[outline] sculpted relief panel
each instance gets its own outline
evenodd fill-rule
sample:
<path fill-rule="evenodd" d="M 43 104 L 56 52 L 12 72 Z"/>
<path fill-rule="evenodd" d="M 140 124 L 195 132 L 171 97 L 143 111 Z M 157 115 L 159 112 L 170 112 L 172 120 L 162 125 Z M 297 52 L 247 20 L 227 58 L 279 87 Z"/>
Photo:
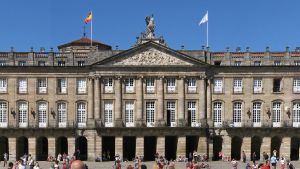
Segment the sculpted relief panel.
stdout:
<path fill-rule="evenodd" d="M 152 48 L 138 54 L 131 56 L 121 60 L 117 60 L 111 65 L 192 65 L 192 64 L 185 61 L 179 59 L 166 53 L 160 51 L 153 48 Z"/>

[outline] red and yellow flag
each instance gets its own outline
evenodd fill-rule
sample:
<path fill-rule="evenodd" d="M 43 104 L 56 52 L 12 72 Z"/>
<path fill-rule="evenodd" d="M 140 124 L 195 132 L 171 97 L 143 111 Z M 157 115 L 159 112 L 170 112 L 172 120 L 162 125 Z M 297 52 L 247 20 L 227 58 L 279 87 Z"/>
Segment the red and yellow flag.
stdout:
<path fill-rule="evenodd" d="M 84 20 L 85 24 L 86 24 L 92 21 L 92 12 L 89 12 L 89 13 L 85 19 Z"/>

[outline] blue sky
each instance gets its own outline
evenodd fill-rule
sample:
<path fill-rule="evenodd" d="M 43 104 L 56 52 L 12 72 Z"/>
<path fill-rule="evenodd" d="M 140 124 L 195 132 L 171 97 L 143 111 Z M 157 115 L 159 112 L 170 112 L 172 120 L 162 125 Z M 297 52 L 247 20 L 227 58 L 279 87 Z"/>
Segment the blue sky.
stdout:
<path fill-rule="evenodd" d="M 1 0 L 0 7 L 0 18 L 1 22 L 0 29 L 0 51 L 9 51 L 12 45 L 16 51 L 29 51 L 32 46 L 36 51 L 41 47 L 48 49 L 76 39 L 79 39 L 83 33 L 83 21 L 89 10 L 93 10 L 93 37 L 97 40 L 110 45 L 114 48 L 117 44 L 120 49 L 128 49 L 134 44 L 138 35 L 145 30 L 145 22 L 144 18 L 148 15 L 154 14 L 156 26 L 156 35 L 164 37 L 169 47 L 176 49 L 180 49 L 182 44 L 187 49 L 195 50 L 200 49 L 205 42 L 205 25 L 199 27 L 198 23 L 204 15 L 207 9 L 209 12 L 209 45 L 211 50 L 224 51 L 226 47 L 230 47 L 232 51 L 239 47 L 243 50 L 249 45 L 251 51 L 264 51 L 266 46 L 269 46 L 271 51 L 278 51 L 285 50 L 285 46 L 289 46 L 291 50 L 300 45 L 300 12 L 299 8 L 300 4 L 300 0 L 291 0 L 287 1 L 277 0 L 150 0 L 49 0 Z M 87 31 L 89 37 L 89 28 Z"/>

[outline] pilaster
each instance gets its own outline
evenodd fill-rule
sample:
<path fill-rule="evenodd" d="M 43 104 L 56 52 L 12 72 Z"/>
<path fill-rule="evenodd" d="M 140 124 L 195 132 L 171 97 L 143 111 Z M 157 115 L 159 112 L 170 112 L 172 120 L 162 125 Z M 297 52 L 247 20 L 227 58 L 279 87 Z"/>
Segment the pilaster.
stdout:
<path fill-rule="evenodd" d="M 290 158 L 291 144 L 291 138 L 289 137 L 284 137 L 283 136 L 282 141 L 280 148 L 280 156 L 284 156 L 286 158 Z"/>
<path fill-rule="evenodd" d="M 100 117 L 101 119 L 100 114 L 100 87 L 99 83 L 100 79 L 98 77 L 94 79 L 94 115 L 95 119 L 100 121 Z"/>
<path fill-rule="evenodd" d="M 137 127 L 141 127 L 143 124 L 143 116 L 142 118 L 143 110 L 143 77 L 138 77 L 136 84 L 136 99 L 137 97 L 136 104 L 136 125 Z"/>
<path fill-rule="evenodd" d="M 15 161 L 16 159 L 16 138 L 12 137 L 9 137 L 8 140 L 9 147 L 8 145 L 9 153 L 9 161 Z"/>
<path fill-rule="evenodd" d="M 160 156 L 163 155 L 161 156 L 165 156 L 165 137 L 163 136 L 159 136 L 158 138 L 157 136 L 157 141 L 156 152 L 158 152 Z"/>
<path fill-rule="evenodd" d="M 67 138 L 68 144 L 68 153 L 71 157 L 74 153 L 75 151 L 75 138 L 73 137 L 69 137 Z"/>
<path fill-rule="evenodd" d="M 177 87 L 178 95 L 178 126 L 185 126 L 186 124 L 186 119 L 184 118 L 185 102 L 185 86 L 184 77 L 179 77 L 178 82 L 178 89 Z"/>
<path fill-rule="evenodd" d="M 56 151 L 55 153 L 56 147 L 56 142 L 55 137 L 48 137 L 48 155 L 50 155 L 54 157 L 56 157 Z"/>
<path fill-rule="evenodd" d="M 144 156 L 144 137 L 138 136 L 140 137 L 136 137 L 136 156 Z"/>
<path fill-rule="evenodd" d="M 201 154 L 207 154 L 207 138 L 205 137 L 199 137 L 198 142 L 197 152 Z"/>
<path fill-rule="evenodd" d="M 269 157 L 273 154 L 270 154 L 271 150 L 271 138 L 269 137 L 263 137 L 262 140 L 261 148 L 260 152 L 263 153 L 264 152 L 268 153 Z"/>
<path fill-rule="evenodd" d="M 95 155 L 98 156 L 102 156 L 102 137 L 96 134 L 95 139 L 96 140 L 95 143 Z"/>
<path fill-rule="evenodd" d="M 121 127 L 122 125 L 122 84 L 121 77 L 117 77 L 115 80 L 115 112 L 114 110 L 115 114 L 115 127 Z"/>
<path fill-rule="evenodd" d="M 122 159 L 123 157 L 123 137 L 115 137 L 115 154 L 119 154 Z"/>
<path fill-rule="evenodd" d="M 249 160 L 251 159 L 251 137 L 244 137 L 242 143 L 241 150 L 241 154 L 243 150 L 244 151 L 246 155 L 246 159 Z"/>
<path fill-rule="evenodd" d="M 88 160 L 91 161 L 95 160 L 96 154 L 95 155 L 96 150 L 95 145 L 96 134 L 95 131 L 91 130 L 90 131 L 86 131 L 87 135 L 86 137 L 87 139 L 87 148 L 88 156 Z"/>
<path fill-rule="evenodd" d="M 231 142 L 232 138 L 230 136 L 226 135 L 223 136 L 223 141 L 222 146 L 223 156 L 226 158 L 231 157 Z"/>
<path fill-rule="evenodd" d="M 92 78 L 88 78 L 88 119 L 91 120 L 89 119 L 94 119 L 94 115 L 93 108 L 94 110 L 93 103 L 93 86 L 94 88 L 93 84 L 93 80 Z"/>
<path fill-rule="evenodd" d="M 177 152 L 176 157 L 180 157 L 178 156 L 185 157 L 186 155 L 186 138 L 185 136 L 183 137 L 178 137 L 177 146 Z"/>
<path fill-rule="evenodd" d="M 165 122 L 163 116 L 164 118 L 164 81 L 163 77 L 159 77 L 157 81 L 157 109 L 156 107 L 157 112 L 156 117 L 157 115 L 157 120 L 156 120 L 157 122 L 156 126 L 165 126 Z"/>
<path fill-rule="evenodd" d="M 32 158 L 35 159 L 36 159 L 36 138 L 34 137 L 29 137 L 28 140 L 28 154 L 31 154 Z"/>

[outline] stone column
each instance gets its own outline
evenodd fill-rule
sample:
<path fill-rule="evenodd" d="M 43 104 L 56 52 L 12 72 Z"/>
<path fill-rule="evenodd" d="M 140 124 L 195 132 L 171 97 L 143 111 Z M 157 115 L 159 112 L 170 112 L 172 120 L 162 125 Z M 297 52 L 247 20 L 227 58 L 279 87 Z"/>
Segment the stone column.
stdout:
<path fill-rule="evenodd" d="M 136 156 L 144 156 L 144 137 L 139 136 L 137 137 L 136 138 Z"/>
<path fill-rule="evenodd" d="M 206 103 L 206 97 L 205 92 L 206 94 L 205 89 L 206 91 L 205 86 L 205 80 L 200 78 L 199 83 L 199 91 L 198 89 L 200 97 L 198 98 L 200 98 L 199 101 L 200 102 L 199 105 L 199 113 L 198 118 L 199 118 L 201 123 L 204 123 L 205 119 L 205 112 L 206 114 L 205 109 L 206 109 L 205 105 L 206 107 L 205 101 Z"/>
<path fill-rule="evenodd" d="M 161 155 L 164 156 L 165 156 L 165 137 L 163 136 L 158 136 L 157 139 L 156 153 L 157 151 L 161 157 Z"/>
<path fill-rule="evenodd" d="M 115 137 L 115 154 L 119 154 L 122 159 L 123 157 L 123 137 Z"/>
<path fill-rule="evenodd" d="M 242 154 L 242 151 L 245 151 L 247 161 L 248 160 L 252 159 L 251 158 L 251 137 L 244 137 L 242 142 L 241 151 Z"/>
<path fill-rule="evenodd" d="M 89 119 L 94 119 L 94 115 L 93 111 L 94 107 L 93 106 L 93 80 L 92 78 L 88 78 L 88 119 L 91 120 Z"/>
<path fill-rule="evenodd" d="M 28 154 L 31 154 L 32 158 L 35 159 L 36 159 L 36 138 L 34 137 L 29 137 L 28 140 Z"/>
<path fill-rule="evenodd" d="M 157 123 L 156 126 L 165 126 L 164 115 L 164 81 L 163 77 L 159 77 L 159 79 L 157 81 L 157 109 L 156 107 L 157 113 L 156 112 L 157 117 L 157 121 L 156 119 Z"/>
<path fill-rule="evenodd" d="M 95 138 L 96 142 L 95 140 L 95 145 L 96 149 L 95 152 L 96 150 L 95 154 L 96 156 L 100 156 L 98 155 L 102 156 L 102 137 L 98 135 L 96 135 Z"/>
<path fill-rule="evenodd" d="M 205 137 L 199 137 L 197 151 L 199 153 L 202 155 L 203 154 L 207 154 L 207 138 Z"/>
<path fill-rule="evenodd" d="M 99 120 L 99 121 L 101 120 L 100 111 L 100 87 L 99 83 L 100 79 L 98 76 L 96 79 L 95 77 L 94 84 L 94 114 L 95 120 Z"/>
<path fill-rule="evenodd" d="M 115 104 L 114 108 L 115 106 L 115 112 L 114 110 L 115 114 L 115 127 L 121 127 L 122 125 L 122 84 L 121 77 L 117 77 L 115 80 Z"/>
<path fill-rule="evenodd" d="M 185 86 L 184 77 L 180 77 L 177 84 L 178 84 L 178 89 L 177 87 L 178 95 L 178 126 L 185 126 L 186 124 L 186 120 L 184 114 L 185 116 L 185 102 L 184 104 L 185 98 Z"/>
<path fill-rule="evenodd" d="M 260 151 L 262 155 L 263 152 L 266 152 L 269 156 L 270 158 L 272 155 L 271 153 L 270 155 L 271 149 L 271 138 L 269 137 L 264 137 L 263 139 L 262 137 L 262 142 Z M 261 157 L 262 159 L 262 156 Z"/>
<path fill-rule="evenodd" d="M 8 151 L 9 157 L 9 161 L 15 161 L 16 159 L 16 138 L 14 137 L 10 137 L 8 138 L 8 142 L 9 146 L 8 147 L 9 151 L 8 149 L 9 153 Z"/>
<path fill-rule="evenodd" d="M 176 157 L 180 157 L 178 156 L 185 157 L 186 155 L 186 137 L 184 136 L 180 136 L 179 138 L 178 136 L 177 145 L 177 150 Z"/>
<path fill-rule="evenodd" d="M 143 77 L 138 77 L 138 79 L 136 81 L 136 99 L 137 97 L 136 104 L 136 126 L 139 127 L 143 125 L 143 115 L 142 117 L 143 113 Z"/>
<path fill-rule="evenodd" d="M 95 152 L 95 138 L 96 140 L 95 135 L 96 135 L 95 131 L 91 130 L 86 132 L 87 134 L 87 144 L 88 160 L 90 161 L 94 161 L 96 156 L 94 155 L 96 155 Z"/>
<path fill-rule="evenodd" d="M 290 158 L 291 142 L 291 138 L 289 137 L 283 137 L 282 139 L 282 143 L 281 143 L 279 155 L 282 156 L 287 157 L 285 158 Z"/>
<path fill-rule="evenodd" d="M 50 155 L 54 157 L 56 157 L 56 141 L 55 137 L 48 137 L 48 155 Z"/>
<path fill-rule="evenodd" d="M 231 157 L 231 140 L 232 138 L 230 136 L 226 135 L 223 136 L 222 151 L 223 153 L 225 158 L 227 157 Z"/>
<path fill-rule="evenodd" d="M 69 137 L 67 138 L 68 144 L 68 153 L 70 156 L 74 156 L 73 155 L 75 151 L 75 144 L 76 146 L 75 142 L 75 138 L 73 137 Z"/>

